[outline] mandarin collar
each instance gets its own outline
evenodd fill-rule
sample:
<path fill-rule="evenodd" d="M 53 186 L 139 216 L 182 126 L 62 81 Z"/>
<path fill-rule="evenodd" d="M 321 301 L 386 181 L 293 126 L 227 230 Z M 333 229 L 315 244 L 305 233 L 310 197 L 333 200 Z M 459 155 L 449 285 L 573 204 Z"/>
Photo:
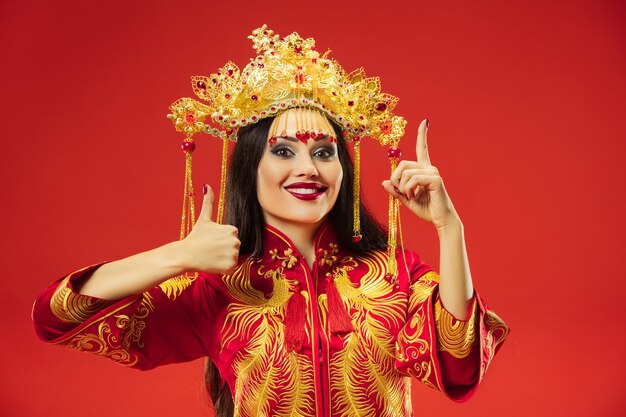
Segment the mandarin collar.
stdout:
<path fill-rule="evenodd" d="M 263 240 L 263 259 L 276 262 L 285 268 L 291 269 L 299 262 L 305 263 L 305 260 L 289 237 L 280 230 L 267 224 L 265 226 Z M 314 238 L 315 261 L 319 268 L 331 268 L 339 259 L 340 247 L 338 238 L 334 229 L 328 220 L 325 220 L 316 231 Z"/>

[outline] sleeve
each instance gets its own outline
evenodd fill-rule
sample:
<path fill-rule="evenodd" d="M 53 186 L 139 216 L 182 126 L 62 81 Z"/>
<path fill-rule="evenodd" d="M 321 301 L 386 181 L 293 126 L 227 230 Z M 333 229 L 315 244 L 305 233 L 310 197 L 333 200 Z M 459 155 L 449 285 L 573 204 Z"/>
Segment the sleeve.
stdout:
<path fill-rule="evenodd" d="M 219 281 L 219 276 L 200 274 L 188 277 L 178 277 L 165 281 L 153 289 L 115 301 L 84 295 L 74 291 L 74 284 L 89 276 L 101 263 L 80 269 L 58 280 L 40 293 L 33 304 L 32 318 L 37 336 L 45 342 L 106 357 L 124 366 L 144 370 L 171 363 L 188 361 L 207 355 L 209 351 L 208 346 L 214 339 L 224 298 L 220 296 L 212 281 Z"/>
<path fill-rule="evenodd" d="M 402 374 L 416 378 L 428 386 L 438 390 L 454 401 L 461 402 L 469 400 L 476 390 L 495 354 L 499 349 L 510 331 L 508 327 L 494 312 L 490 310 L 482 299 L 475 293 L 473 299 L 471 314 L 468 320 L 458 320 L 444 308 L 439 297 L 438 290 L 439 276 L 427 265 L 421 262 L 416 254 L 411 254 L 408 309 L 406 322 L 398 334 L 396 342 L 396 367 Z"/>

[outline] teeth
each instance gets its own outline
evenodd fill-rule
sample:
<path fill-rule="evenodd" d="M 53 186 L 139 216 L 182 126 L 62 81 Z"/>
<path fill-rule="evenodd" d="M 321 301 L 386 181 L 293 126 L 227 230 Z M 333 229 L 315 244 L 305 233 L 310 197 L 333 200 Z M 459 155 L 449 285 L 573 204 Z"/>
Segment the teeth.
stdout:
<path fill-rule="evenodd" d="M 317 189 L 305 188 L 304 188 L 290 188 L 289 191 L 300 194 L 311 194 L 316 193 L 322 190 Z"/>

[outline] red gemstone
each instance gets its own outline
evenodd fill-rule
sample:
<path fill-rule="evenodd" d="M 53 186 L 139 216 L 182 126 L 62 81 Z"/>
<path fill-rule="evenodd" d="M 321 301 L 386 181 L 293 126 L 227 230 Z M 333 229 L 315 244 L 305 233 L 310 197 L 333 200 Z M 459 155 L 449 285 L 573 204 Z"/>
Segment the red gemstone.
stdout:
<path fill-rule="evenodd" d="M 302 53 L 302 46 L 296 46 L 295 48 L 295 52 L 299 54 Z"/>
<path fill-rule="evenodd" d="M 299 84 L 305 83 L 304 82 L 304 75 L 301 73 L 299 73 L 295 75 L 295 82 Z"/>
<path fill-rule="evenodd" d="M 298 140 L 302 140 L 303 136 L 303 134 L 299 131 L 296 132 L 296 137 Z"/>
<path fill-rule="evenodd" d="M 354 136 L 353 141 L 356 142 L 360 142 L 361 138 L 360 136 Z"/>
<path fill-rule="evenodd" d="M 375 107 L 377 111 L 382 111 L 386 110 L 387 106 L 385 103 L 377 103 Z"/>
<path fill-rule="evenodd" d="M 259 69 L 260 68 L 264 68 L 264 64 L 258 64 Z"/>
<path fill-rule="evenodd" d="M 198 80 L 196 84 L 197 88 L 201 89 L 202 90 L 206 90 L 206 85 L 203 80 Z"/>
<path fill-rule="evenodd" d="M 297 70 L 302 70 L 302 66 L 299 65 L 297 68 L 299 69 Z"/>
<path fill-rule="evenodd" d="M 311 135 L 310 132 L 306 131 L 303 135 L 303 138 L 306 142 L 306 140 L 310 139 Z"/>
<path fill-rule="evenodd" d="M 316 46 L 312 46 L 311 49 L 311 50 L 316 51 L 317 49 L 317 47 Z"/>
<path fill-rule="evenodd" d="M 233 129 L 228 128 L 227 130 L 226 128 L 226 133 L 229 137 L 233 132 Z"/>
<path fill-rule="evenodd" d="M 276 107 L 272 106 L 270 110 L 273 111 L 277 110 L 276 109 Z"/>
<path fill-rule="evenodd" d="M 356 235 L 352 236 L 352 241 L 353 243 L 357 243 L 361 241 L 362 239 L 362 235 Z"/>
<path fill-rule="evenodd" d="M 193 113 L 187 113 L 185 117 L 186 122 L 190 124 L 192 124 L 196 122 L 196 119 Z"/>
<path fill-rule="evenodd" d="M 255 95 L 252 95 L 251 98 L 253 101 L 257 101 L 258 99 L 259 98 Z"/>
<path fill-rule="evenodd" d="M 324 136 L 324 133 L 320 132 L 321 133 L 317 133 L 317 139 L 321 139 L 324 138 L 325 134 Z"/>
<path fill-rule="evenodd" d="M 288 136 L 286 132 L 287 131 L 283 131 L 281 134 L 282 139 L 283 138 L 287 138 Z"/>
<path fill-rule="evenodd" d="M 195 143 L 192 141 L 183 141 L 181 148 L 183 151 L 191 153 L 192 152 L 195 150 Z"/>
<path fill-rule="evenodd" d="M 225 93 L 225 98 L 228 99 L 230 99 L 231 96 L 228 92 L 226 95 Z"/>
<path fill-rule="evenodd" d="M 227 71 L 228 76 L 232 76 L 233 75 L 233 71 L 234 70 L 230 69 Z"/>
<path fill-rule="evenodd" d="M 216 78 L 213 78 L 212 81 L 214 84 L 217 84 L 218 82 Z"/>
<path fill-rule="evenodd" d="M 389 158 L 400 158 L 401 154 L 401 152 L 400 148 L 394 147 L 390 147 L 387 154 Z"/>
<path fill-rule="evenodd" d="M 312 63 L 317 63 L 317 59 L 316 58 L 312 58 Z"/>
<path fill-rule="evenodd" d="M 354 101 L 350 100 L 349 99 L 348 104 L 349 106 L 353 106 L 354 105 Z"/>
<path fill-rule="evenodd" d="M 251 120 L 256 121 L 257 117 L 253 115 L 252 117 L 251 115 Z"/>
<path fill-rule="evenodd" d="M 275 145 L 276 141 L 277 143 L 277 138 L 275 137 L 271 137 L 268 142 L 268 143 L 270 147 L 274 145 Z"/>

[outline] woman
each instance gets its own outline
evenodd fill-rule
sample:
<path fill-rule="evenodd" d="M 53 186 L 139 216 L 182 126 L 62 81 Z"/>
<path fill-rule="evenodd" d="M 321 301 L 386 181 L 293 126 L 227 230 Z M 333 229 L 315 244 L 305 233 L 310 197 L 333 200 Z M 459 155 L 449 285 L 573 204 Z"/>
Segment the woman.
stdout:
<path fill-rule="evenodd" d="M 360 239 L 352 239 L 354 190 L 353 169 L 341 128 L 320 109 L 297 105 L 240 128 L 230 164 L 227 187 L 227 225 L 212 222 L 213 193 L 207 186 L 199 218 L 186 238 L 119 261 L 90 266 L 60 279 L 39 295 L 32 310 L 37 333 L 45 341 L 106 356 L 123 365 L 141 369 L 207 356 L 207 382 L 218 416 L 299 415 L 412 416 L 409 375 L 461 402 L 472 396 L 491 359 L 508 333 L 508 328 L 474 293 L 464 244 L 463 227 L 435 167 L 431 166 L 426 145 L 427 120 L 420 124 L 417 145 L 418 161 L 402 161 L 382 186 L 419 217 L 434 224 L 439 232 L 441 252 L 440 277 L 413 252 L 397 250 L 397 272 L 390 273 L 386 234 L 360 204 Z M 303 52 L 290 44 L 295 54 Z"/>

